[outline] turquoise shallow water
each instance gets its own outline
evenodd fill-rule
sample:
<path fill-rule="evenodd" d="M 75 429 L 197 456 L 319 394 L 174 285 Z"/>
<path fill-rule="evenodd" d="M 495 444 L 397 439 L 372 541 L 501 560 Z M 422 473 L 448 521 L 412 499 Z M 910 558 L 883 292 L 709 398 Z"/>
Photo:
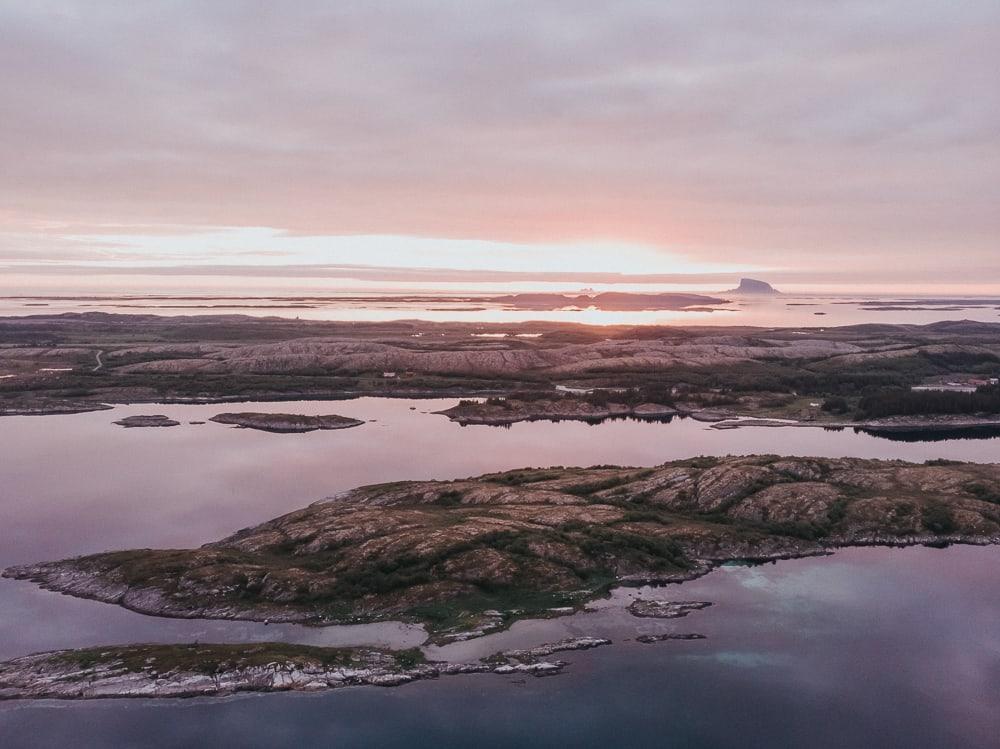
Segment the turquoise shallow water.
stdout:
<path fill-rule="evenodd" d="M 621 591 L 598 612 L 538 623 L 520 622 L 512 631 L 473 646 L 484 649 L 542 642 L 573 634 L 602 634 L 616 641 L 610 648 L 567 655 L 571 667 L 559 678 L 519 680 L 489 675 L 447 678 L 392 690 L 358 689 L 320 695 L 274 695 L 215 700 L 6 705 L 0 708 L 0 734 L 3 746 L 518 746 L 529 745 L 726 747 L 749 746 L 994 746 L 1000 727 L 1000 586 L 996 577 L 1000 548 L 953 547 L 946 549 L 855 549 L 829 556 L 754 567 L 726 567 L 694 582 L 646 594 L 714 601 L 711 608 L 672 622 L 636 621 L 619 606 L 635 591 Z M 0 419 L 0 512 L 3 518 L 0 566 L 117 548 L 196 545 L 358 484 L 409 478 L 450 478 L 527 465 L 616 463 L 648 465 L 690 455 L 762 452 L 924 459 L 942 457 L 987 461 L 1000 460 L 1000 439 L 892 442 L 863 434 L 807 429 L 714 430 L 696 422 L 530 423 L 503 429 L 458 426 L 430 413 L 453 401 L 362 400 L 335 403 L 257 404 L 259 410 L 341 414 L 375 420 L 353 430 L 287 436 L 190 423 L 231 407 L 207 406 L 133 406 L 74 416 Z M 0 586 L 0 658 L 53 648 L 134 641 L 285 639 L 308 642 L 412 644 L 423 639 L 418 629 L 400 626 L 313 629 L 220 622 L 162 620 L 38 590 L 29 584 L 1 581 Z M 165 413 L 185 423 L 174 429 L 125 430 L 110 424 L 116 418 L 135 413 Z M 643 631 L 700 632 L 707 640 L 641 645 L 630 640 Z"/>

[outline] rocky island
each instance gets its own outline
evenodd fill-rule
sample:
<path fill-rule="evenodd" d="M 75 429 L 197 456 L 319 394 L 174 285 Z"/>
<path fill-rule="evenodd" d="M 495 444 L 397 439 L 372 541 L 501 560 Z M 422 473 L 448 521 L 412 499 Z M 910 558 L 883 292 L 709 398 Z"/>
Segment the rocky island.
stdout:
<path fill-rule="evenodd" d="M 628 610 L 632 615 L 637 617 L 669 619 L 686 617 L 691 612 L 701 610 L 712 605 L 711 602 L 699 601 L 665 601 L 654 599 L 637 599 L 628 606 Z"/>
<path fill-rule="evenodd" d="M 128 428 L 163 427 L 168 427 L 179 426 L 180 422 L 163 415 L 134 415 L 114 421 L 113 423 L 120 426 Z"/>
<path fill-rule="evenodd" d="M 728 560 L 761 560 L 823 554 L 842 546 L 1000 542 L 1000 465 L 939 462 L 920 465 L 890 460 L 754 457 L 694 458 L 649 468 L 612 467 L 524 469 L 453 481 L 396 482 L 354 489 L 196 549 L 117 551 L 5 569 L 5 577 L 30 580 L 48 589 L 116 604 L 147 614 L 172 617 L 242 619 L 327 624 L 403 619 L 424 623 L 433 636 L 479 627 L 488 613 L 492 632 L 520 618 L 570 612 L 616 585 L 675 582 L 693 578 Z"/>
<path fill-rule="evenodd" d="M 419 648 L 400 651 L 359 648 L 333 648 L 270 642 L 249 644 L 146 644 L 100 647 L 35 654 L 0 663 L 0 700 L 39 699 L 149 698 L 218 696 L 242 692 L 315 691 L 362 685 L 389 687 L 440 676 L 472 673 L 517 674 L 544 676 L 561 672 L 567 663 L 561 660 L 543 660 L 557 652 L 590 649 L 611 643 L 609 639 L 581 637 L 526 650 L 505 651 L 473 663 L 428 662 Z"/>
<path fill-rule="evenodd" d="M 761 280 L 749 278 L 741 278 L 738 287 L 725 293 L 736 295 L 779 295 L 780 293 L 767 282 Z"/>
<path fill-rule="evenodd" d="M 362 425 L 364 421 L 337 415 L 300 415 L 294 414 L 241 412 L 219 414 L 210 418 L 210 421 L 239 427 L 279 433 L 292 433 L 351 428 Z"/>
<path fill-rule="evenodd" d="M 676 408 L 661 404 L 649 403 L 629 404 L 610 401 L 602 404 L 596 404 L 583 398 L 568 396 L 526 399 L 513 396 L 506 398 L 492 398 L 481 401 L 463 400 L 451 408 L 437 412 L 462 425 L 472 424 L 501 426 L 523 421 L 547 420 L 552 421 L 574 420 L 595 423 L 608 419 L 629 417 L 646 420 L 667 420 L 678 413 Z"/>

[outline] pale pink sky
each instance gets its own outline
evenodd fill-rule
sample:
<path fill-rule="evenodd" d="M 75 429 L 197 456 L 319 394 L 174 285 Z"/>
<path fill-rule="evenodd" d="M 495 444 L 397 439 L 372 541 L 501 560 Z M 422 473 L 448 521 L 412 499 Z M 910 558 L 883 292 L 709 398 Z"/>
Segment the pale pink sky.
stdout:
<path fill-rule="evenodd" d="M 634 281 L 724 285 L 745 272 L 789 285 L 1000 288 L 1000 5 L 994 0 L 845 2 L 676 0 L 671 2 L 452 2 L 20 2 L 0 0 L 0 292 L 74 286 L 82 275 L 110 288 L 170 277 L 172 282 L 246 285 L 248 277 L 353 279 L 344 286 L 413 276 L 482 282 L 492 270 L 522 274 L 568 272 L 588 283 L 614 272 L 645 276 Z"/>

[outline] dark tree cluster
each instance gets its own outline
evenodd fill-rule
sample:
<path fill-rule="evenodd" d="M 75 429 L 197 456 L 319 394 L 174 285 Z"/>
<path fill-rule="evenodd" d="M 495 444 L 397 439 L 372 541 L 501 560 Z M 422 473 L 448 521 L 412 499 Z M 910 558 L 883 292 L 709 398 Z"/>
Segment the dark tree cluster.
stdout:
<path fill-rule="evenodd" d="M 1000 385 L 982 386 L 972 393 L 943 391 L 916 391 L 900 389 L 884 390 L 878 393 L 865 396 L 859 402 L 859 415 L 865 418 L 876 418 L 897 415 L 922 415 L 975 414 L 979 413 L 992 414 L 1000 413 Z"/>

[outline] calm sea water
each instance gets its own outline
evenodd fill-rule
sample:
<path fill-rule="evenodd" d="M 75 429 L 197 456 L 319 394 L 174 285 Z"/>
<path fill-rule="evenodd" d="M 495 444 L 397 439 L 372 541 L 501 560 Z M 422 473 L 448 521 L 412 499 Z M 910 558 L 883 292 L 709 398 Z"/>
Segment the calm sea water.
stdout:
<path fill-rule="evenodd" d="M 392 690 L 354 689 L 319 695 L 267 695 L 218 700 L 22 704 L 0 706 L 0 746 L 514 746 L 535 745 L 713 747 L 774 746 L 906 746 L 910 747 L 995 746 L 1000 730 L 1000 548 L 953 547 L 946 549 L 859 549 L 757 567 L 727 567 L 690 583 L 644 594 L 714 601 L 715 606 L 671 623 L 633 619 L 620 605 L 637 591 L 620 590 L 596 612 L 542 622 L 520 622 L 509 632 L 441 652 L 457 659 L 582 633 L 610 636 L 615 646 L 570 656 L 571 666 L 562 677 L 524 680 L 493 676 L 453 677 Z M 1000 461 L 1000 439 L 896 442 L 844 430 L 774 429 L 714 430 L 698 422 L 525 423 L 507 429 L 459 426 L 431 413 L 454 402 L 360 399 L 355 401 L 254 404 L 254 410 L 341 414 L 371 420 L 355 430 L 280 436 L 214 424 L 188 425 L 233 406 L 127 406 L 87 415 L 0 418 L 0 566 L 118 548 L 195 546 L 355 485 L 400 479 L 452 478 L 529 465 L 652 464 L 691 455 L 756 453 Z M 136 641 L 232 641 L 274 639 L 331 644 L 417 644 L 424 638 L 420 628 L 394 624 L 323 629 L 228 622 L 162 620 L 38 590 L 30 584 L 0 580 L 0 658 L 55 648 Z M 170 429 L 121 429 L 112 420 L 138 413 L 164 413 L 185 423 Z M 643 645 L 630 641 L 641 631 L 700 632 L 707 640 Z"/>
<path fill-rule="evenodd" d="M 600 325 L 741 325 L 771 327 L 824 327 L 872 323 L 903 324 L 926 324 L 946 320 L 964 319 L 1000 323 L 1000 304 L 995 297 L 961 297 L 942 303 L 941 298 L 896 296 L 805 295 L 785 294 L 773 297 L 735 298 L 710 310 L 608 311 L 595 309 L 557 310 L 517 310 L 486 303 L 448 300 L 423 302 L 379 301 L 377 295 L 358 302 L 334 296 L 305 300 L 281 297 L 172 299 L 142 296 L 131 298 L 49 298 L 45 299 L 0 297 L 0 316 L 13 316 L 96 311 L 125 314 L 197 315 L 212 314 L 237 314 L 307 319 L 381 322 L 405 319 L 440 322 L 515 323 L 531 321 L 548 321 Z"/>

